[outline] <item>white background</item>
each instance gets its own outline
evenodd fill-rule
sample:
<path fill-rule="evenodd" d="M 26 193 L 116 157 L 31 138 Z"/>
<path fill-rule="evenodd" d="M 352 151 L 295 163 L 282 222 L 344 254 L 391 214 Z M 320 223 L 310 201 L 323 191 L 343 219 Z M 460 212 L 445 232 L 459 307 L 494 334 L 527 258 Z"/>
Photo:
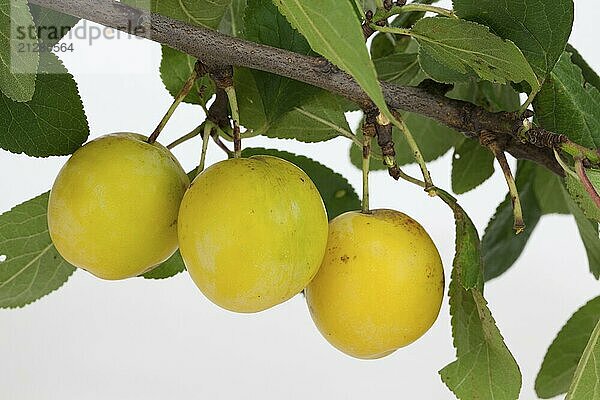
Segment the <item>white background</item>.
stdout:
<path fill-rule="evenodd" d="M 62 289 L 21 310 L 0 310 L 0 400 L 140 399 L 192 398 L 213 399 L 299 399 L 303 398 L 334 399 L 453 399 L 436 372 L 454 359 L 447 305 L 443 307 L 437 323 L 420 341 L 382 360 L 361 362 L 335 351 L 318 333 L 300 296 L 269 311 L 253 315 L 238 315 L 219 309 L 203 297 L 185 273 L 163 282 L 140 279 L 106 283 L 78 270 Z M 538 226 L 522 257 L 508 273 L 486 285 L 486 295 L 499 326 L 523 373 L 522 399 L 536 398 L 532 385 L 546 350 L 561 326 L 577 308 L 600 293 L 600 286 L 588 271 L 586 256 L 573 220 L 566 216 L 545 216 Z M 172 100 L 158 78 L 159 45 L 138 40 L 96 41 L 90 49 L 81 44 L 72 55 L 60 55 L 78 82 L 91 129 L 91 138 L 115 131 L 151 132 Z M 409 184 L 396 183 L 383 172 L 372 174 L 372 206 L 397 208 L 416 218 L 426 227 L 442 254 L 448 276 L 454 249 L 454 227 L 450 211 L 438 200 L 430 199 Z M 48 189 L 65 158 L 33 159 L 0 151 L 0 213 Z M 308 155 L 344 174 L 356 189 L 360 187 L 360 172 L 348 163 L 348 142 L 340 139 L 317 145 L 262 139 L 247 140 L 244 145 L 274 147 Z M 571 41 L 596 70 L 600 70 L 600 53 L 597 46 L 600 5 L 590 0 L 577 2 L 575 29 Z M 458 198 L 474 220 L 481 233 L 507 189 L 499 173 L 475 191 Z M 197 106 L 182 105 L 160 139 L 164 144 L 194 128 L 203 118 Z M 175 151 L 187 170 L 197 164 L 200 142 L 196 139 Z M 436 184 L 449 188 L 449 154 L 430 165 Z M 224 155 L 212 146 L 208 160 L 213 163 Z"/>

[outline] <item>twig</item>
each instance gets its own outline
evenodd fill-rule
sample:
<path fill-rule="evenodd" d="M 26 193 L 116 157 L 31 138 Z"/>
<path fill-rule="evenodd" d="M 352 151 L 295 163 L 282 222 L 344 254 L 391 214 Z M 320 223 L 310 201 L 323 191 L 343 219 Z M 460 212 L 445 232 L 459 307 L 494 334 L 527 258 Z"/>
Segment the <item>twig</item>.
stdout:
<path fill-rule="evenodd" d="M 339 69 L 324 69 L 321 58 L 308 56 L 228 36 L 207 28 L 187 24 L 158 14 L 142 11 L 111 0 L 29 0 L 34 4 L 121 30 L 128 31 L 132 25 L 137 26 L 139 21 L 151 20 L 149 29 L 144 32 L 130 32 L 166 45 L 202 60 L 207 66 L 224 64 L 257 69 L 304 82 L 342 96 L 361 106 L 370 105 L 370 99 L 353 78 Z M 516 140 L 508 140 L 515 135 L 514 128 L 522 124 L 522 118 L 516 113 L 492 113 L 467 102 L 449 99 L 440 94 L 421 88 L 399 86 L 388 82 L 380 82 L 388 107 L 419 114 L 433 119 L 471 137 L 477 137 L 479 130 L 488 130 L 506 138 L 506 150 L 517 158 L 535 161 L 559 175 L 563 173 L 553 156 L 552 149 L 542 148 Z"/>

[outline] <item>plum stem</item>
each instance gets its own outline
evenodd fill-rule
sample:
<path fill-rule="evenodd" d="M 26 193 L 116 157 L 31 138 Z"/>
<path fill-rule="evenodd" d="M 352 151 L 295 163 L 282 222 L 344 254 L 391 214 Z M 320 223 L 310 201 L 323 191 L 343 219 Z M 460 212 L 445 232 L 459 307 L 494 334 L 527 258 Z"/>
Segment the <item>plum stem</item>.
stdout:
<path fill-rule="evenodd" d="M 216 127 L 214 125 L 211 121 L 207 121 L 204 126 L 203 139 L 202 147 L 201 156 L 197 172 L 199 175 L 205 168 L 206 158 L 208 146 L 209 139 L 215 132 Z"/>
<path fill-rule="evenodd" d="M 362 212 L 366 214 L 370 213 L 369 198 L 369 173 L 370 169 L 371 147 L 372 139 L 376 133 L 374 124 L 373 124 L 368 117 L 363 124 L 363 134 L 362 157 L 362 184 L 363 188 L 362 205 Z"/>
<path fill-rule="evenodd" d="M 194 69 L 182 87 L 179 92 L 175 97 L 173 102 L 153 132 L 148 139 L 147 142 L 151 144 L 155 142 L 162 131 L 170 119 L 177 108 L 180 104 L 187 96 L 190 92 L 193 86 L 200 75 L 201 68 L 200 67 L 201 63 L 197 62 Z"/>
<path fill-rule="evenodd" d="M 224 88 L 228 98 L 230 107 L 233 124 L 234 155 L 234 158 L 240 158 L 242 149 L 241 144 L 241 137 L 239 121 L 240 121 L 239 110 L 235 88 L 231 85 Z"/>

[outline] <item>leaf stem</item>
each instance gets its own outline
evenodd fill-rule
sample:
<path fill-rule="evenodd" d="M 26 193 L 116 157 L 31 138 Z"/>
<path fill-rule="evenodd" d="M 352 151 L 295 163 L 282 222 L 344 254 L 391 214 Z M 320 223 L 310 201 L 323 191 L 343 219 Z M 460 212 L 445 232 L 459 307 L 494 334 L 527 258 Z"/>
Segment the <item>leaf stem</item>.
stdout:
<path fill-rule="evenodd" d="M 231 115 L 233 122 L 233 129 L 234 151 L 234 158 L 241 158 L 241 137 L 239 121 L 240 121 L 239 110 L 235 88 L 231 85 L 224 88 L 228 98 L 231 111 Z"/>
<path fill-rule="evenodd" d="M 579 179 L 578 175 L 572 170 L 562 158 L 559 153 L 556 149 L 553 149 L 555 158 L 565 173 L 571 175 L 574 179 Z"/>
<path fill-rule="evenodd" d="M 410 130 L 399 113 L 395 111 L 391 111 L 395 119 L 391 121 L 403 134 L 407 143 L 411 150 L 415 159 L 421 170 L 425 184 L 425 189 L 431 197 L 436 196 L 436 189 L 434 185 L 429 171 L 428 170 L 427 165 L 421 151 Z"/>
<path fill-rule="evenodd" d="M 575 158 L 584 158 L 588 160 L 594 165 L 600 164 L 600 154 L 597 150 L 593 150 L 586 147 L 580 145 L 568 139 L 566 142 L 560 144 L 560 149 Z"/>
<path fill-rule="evenodd" d="M 370 26 L 375 30 L 380 32 L 387 33 L 397 34 L 411 36 L 415 36 L 415 35 L 410 29 L 404 28 L 395 27 L 379 26 L 373 23 Z"/>
<path fill-rule="evenodd" d="M 195 82 L 198 78 L 198 69 L 196 66 L 194 69 L 175 98 L 173 102 L 161 120 L 158 125 L 150 136 L 147 141 L 149 143 L 154 143 L 170 119 L 177 108 L 180 104 L 187 96 L 191 90 Z"/>
<path fill-rule="evenodd" d="M 363 143 L 361 141 L 356 135 L 349 131 L 341 127 L 314 114 L 308 112 L 299 107 L 295 107 L 294 110 L 334 130 L 343 136 L 351 140 L 356 144 L 362 148 Z"/>
<path fill-rule="evenodd" d="M 519 116 L 521 116 L 526 112 L 528 108 L 532 103 L 535 98 L 541 89 L 541 85 L 538 84 L 538 87 L 533 90 L 530 94 L 525 102 L 521 107 L 519 110 Z"/>
<path fill-rule="evenodd" d="M 389 11 L 385 10 L 383 7 L 379 7 L 377 11 L 374 16 L 373 21 L 377 22 L 378 21 L 385 20 L 394 15 L 396 15 L 411 12 L 430 12 L 445 16 L 451 18 L 459 18 L 452 10 L 425 4 L 417 4 L 413 3 L 402 6 L 396 6 L 392 7 Z"/>
<path fill-rule="evenodd" d="M 591 198 L 597 207 L 600 209 L 600 196 L 597 191 L 593 184 L 590 180 L 586 172 L 585 167 L 581 158 L 575 158 L 575 169 L 578 176 L 584 188 Z"/>
<path fill-rule="evenodd" d="M 525 226 L 520 198 L 517 186 L 504 152 L 498 146 L 495 142 L 488 146 L 493 153 L 501 168 L 508 186 L 513 206 L 514 222 L 513 227 L 516 233 L 519 234 L 525 230 Z"/>

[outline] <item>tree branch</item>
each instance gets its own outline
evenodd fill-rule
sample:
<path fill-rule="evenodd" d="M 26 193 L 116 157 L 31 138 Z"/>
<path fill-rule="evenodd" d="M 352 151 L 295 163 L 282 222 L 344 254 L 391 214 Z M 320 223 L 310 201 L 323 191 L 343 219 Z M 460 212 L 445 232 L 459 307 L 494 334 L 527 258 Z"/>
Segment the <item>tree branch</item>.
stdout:
<path fill-rule="evenodd" d="M 228 36 L 207 28 L 192 25 L 157 14 L 144 11 L 110 0 L 30 0 L 30 2 L 49 9 L 85 19 L 126 32 L 132 27 L 149 25 L 149 33 L 129 32 L 169 46 L 199 59 L 206 65 L 230 65 L 261 70 L 307 83 L 344 97 L 356 103 L 364 109 L 371 105 L 371 100 L 351 76 L 335 68 L 322 58 L 308 56 Z M 386 101 L 391 108 L 412 112 L 431 118 L 475 139 L 483 131 L 492 132 L 508 152 L 518 159 L 532 160 L 560 175 L 564 173 L 556 161 L 550 149 L 519 141 L 516 134 L 523 122 L 517 113 L 492 113 L 470 103 L 450 99 L 425 88 L 400 86 L 386 82 L 381 82 Z"/>

